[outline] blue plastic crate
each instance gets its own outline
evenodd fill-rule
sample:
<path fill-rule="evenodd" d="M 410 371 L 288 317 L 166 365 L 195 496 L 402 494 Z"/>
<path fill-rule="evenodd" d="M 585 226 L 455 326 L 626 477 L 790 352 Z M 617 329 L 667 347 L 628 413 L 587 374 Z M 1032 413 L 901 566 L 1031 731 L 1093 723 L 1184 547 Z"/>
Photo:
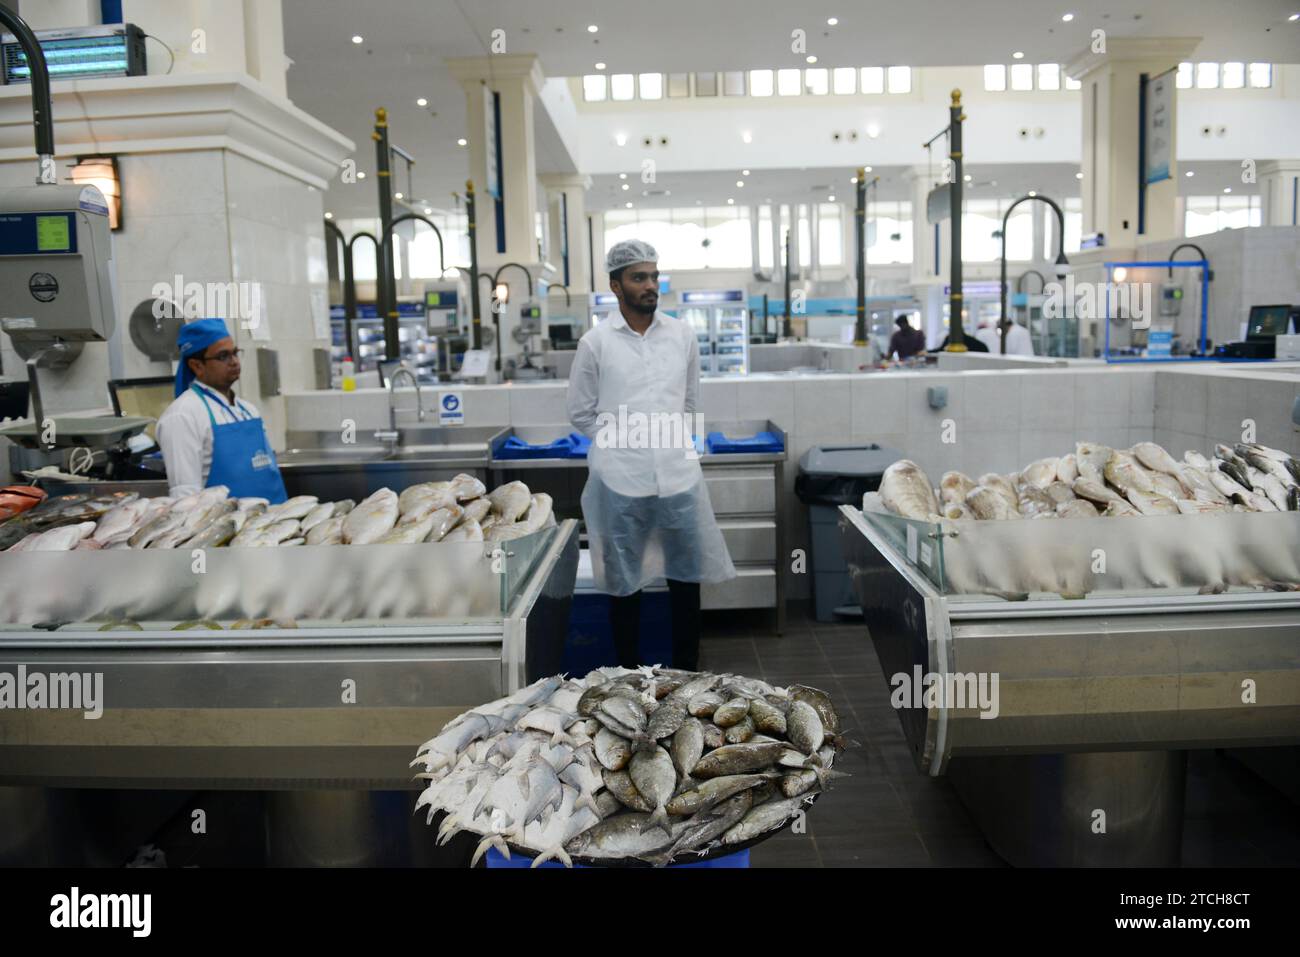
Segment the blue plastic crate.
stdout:
<path fill-rule="evenodd" d="M 598 593 L 576 593 L 572 599 L 568 637 L 565 644 L 561 670 L 572 675 L 584 675 L 596 668 L 618 664 L 610 623 L 610 596 Z M 671 626 L 671 607 L 668 591 L 648 591 L 642 594 L 639 639 L 639 659 L 643 662 L 669 664 L 672 659 Z"/>
<path fill-rule="evenodd" d="M 747 848 L 733 854 L 720 856 L 706 860 L 688 863 L 667 865 L 671 868 L 749 868 L 749 849 Z M 506 860 L 496 848 L 489 848 L 484 859 L 488 869 L 526 869 L 531 867 L 532 859 L 513 852 L 510 859 Z M 539 869 L 550 868 L 565 868 L 562 863 L 552 860 L 548 860 L 539 866 Z M 584 868 L 588 865 L 575 864 L 574 868 Z"/>

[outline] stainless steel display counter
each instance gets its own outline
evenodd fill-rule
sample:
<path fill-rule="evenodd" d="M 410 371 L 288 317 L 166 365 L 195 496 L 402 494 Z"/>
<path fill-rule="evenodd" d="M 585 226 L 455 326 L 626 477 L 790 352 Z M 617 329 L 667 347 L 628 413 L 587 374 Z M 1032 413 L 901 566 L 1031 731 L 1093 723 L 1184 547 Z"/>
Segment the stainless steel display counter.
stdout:
<path fill-rule="evenodd" d="M 560 669 L 578 558 L 577 522 L 567 521 L 511 542 L 209 550 L 199 568 L 188 550 L 0 554 L 0 672 L 103 675 L 102 716 L 88 721 L 81 710 L 0 710 L 0 786 L 0 807 L 33 806 L 14 797 L 29 788 L 154 788 L 274 790 L 272 832 L 293 831 L 279 859 L 288 863 L 400 862 L 377 856 L 383 847 L 405 846 L 379 830 L 409 826 L 409 812 L 382 822 L 367 811 L 388 791 L 415 787 L 408 764 L 417 747 L 454 715 Z M 204 618 L 226 623 L 242 617 L 296 620 L 297 626 L 262 630 L 174 630 L 181 620 Z M 351 835 L 348 853 L 339 858 L 339 816 L 366 822 L 368 832 Z M 139 623 L 141 630 L 101 631 L 100 620 L 125 618 Z M 48 814 L 35 814 L 26 826 L 52 828 L 61 824 Z M 10 816 L 8 826 L 20 832 L 25 823 Z"/>
<path fill-rule="evenodd" d="M 841 507 L 841 527 L 850 573 L 879 659 L 917 767 L 928 776 L 948 775 L 995 849 L 1011 863 L 1029 865 L 1176 865 L 1180 849 L 1186 749 L 1300 744 L 1300 593 L 1230 585 L 1211 595 L 1197 576 L 1259 574 L 1259 584 L 1274 587 L 1300 557 L 1300 515 L 1211 515 L 930 525 Z M 1224 540 L 1225 519 L 1232 520 L 1232 552 L 1254 572 L 1244 573 L 1231 556 L 1216 556 L 1216 536 Z M 1174 535 L 1193 545 L 1180 561 L 1166 562 L 1160 544 Z M 1018 601 L 979 592 L 1025 581 Z M 927 699 L 918 688 L 928 680 L 947 690 Z M 982 705 L 976 690 L 982 678 L 989 693 Z M 1165 581 L 1139 587 L 1149 575 Z M 988 549 L 987 535 L 1005 539 Z"/>
<path fill-rule="evenodd" d="M 700 459 L 710 500 L 737 573 L 735 580 L 701 587 L 701 602 L 704 609 L 774 609 L 777 633 L 783 633 L 785 621 L 785 586 L 779 569 L 786 554 L 784 512 L 780 504 L 788 442 L 783 428 L 768 420 L 710 423 L 710 428 L 732 437 L 747 436 L 768 430 L 781 437 L 783 450 L 777 453 L 704 453 Z M 498 456 L 508 437 L 515 436 L 531 444 L 550 443 L 570 433 L 563 425 L 508 428 L 492 440 L 492 454 L 487 464 L 491 486 L 518 479 L 536 491 L 545 491 L 553 497 L 557 514 L 580 517 L 580 498 L 587 474 L 586 459 L 512 459 Z"/>

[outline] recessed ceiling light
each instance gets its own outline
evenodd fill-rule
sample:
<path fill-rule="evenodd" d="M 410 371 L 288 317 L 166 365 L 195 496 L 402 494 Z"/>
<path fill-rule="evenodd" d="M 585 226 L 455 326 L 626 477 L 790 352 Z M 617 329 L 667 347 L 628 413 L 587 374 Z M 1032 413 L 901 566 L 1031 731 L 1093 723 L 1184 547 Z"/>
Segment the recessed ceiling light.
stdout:
<path fill-rule="evenodd" d="M 868 166 L 864 167 L 864 172 L 868 172 L 869 173 L 873 171 L 873 167 L 871 166 Z"/>
<path fill-rule="evenodd" d="M 748 177 L 750 174 L 750 170 L 748 169 L 743 169 L 742 172 L 742 176 Z"/>
<path fill-rule="evenodd" d="M 742 141 L 747 144 L 752 142 L 752 135 L 750 131 L 746 131 L 742 132 Z"/>
<path fill-rule="evenodd" d="M 1232 189 L 1231 187 L 1224 187 L 1223 192 L 1226 193 L 1231 193 Z"/>
<path fill-rule="evenodd" d="M 830 17 L 827 21 L 827 25 L 832 26 L 838 25 L 839 20 L 835 17 Z"/>
<path fill-rule="evenodd" d="M 622 187 L 622 190 L 626 191 L 630 189 L 630 185 L 626 183 L 623 183 L 621 189 Z"/>
<path fill-rule="evenodd" d="M 618 146 L 622 146 L 626 145 L 627 139 L 627 134 L 619 132 L 615 136 L 615 141 Z"/>
<path fill-rule="evenodd" d="M 627 174 L 625 173 L 621 173 L 620 172 L 619 177 L 622 181 L 627 179 Z"/>
<path fill-rule="evenodd" d="M 396 193 L 395 194 L 395 198 L 399 200 L 403 199 L 403 194 L 402 192 L 398 192 Z"/>
<path fill-rule="evenodd" d="M 417 105 L 421 107 L 426 107 L 429 101 L 425 98 L 422 97 L 417 99 Z"/>
<path fill-rule="evenodd" d="M 364 42 L 364 38 L 359 35 L 354 35 L 351 39 L 352 43 L 356 44 L 360 44 Z"/>
<path fill-rule="evenodd" d="M 965 182 L 970 182 L 973 178 L 971 174 L 964 174 L 963 178 Z"/>
<path fill-rule="evenodd" d="M 1019 60 L 1024 58 L 1024 53 L 1021 51 L 1016 51 L 1012 53 L 1013 59 Z"/>
<path fill-rule="evenodd" d="M 730 205 L 734 205 L 735 201 L 734 198 L 728 198 L 727 202 L 729 206 Z"/>
<path fill-rule="evenodd" d="M 835 202 L 836 198 L 834 195 L 828 195 L 827 199 L 829 203 L 830 202 Z"/>
<path fill-rule="evenodd" d="M 464 138 L 459 138 L 457 141 L 457 145 L 463 147 L 467 145 L 467 140 Z"/>
<path fill-rule="evenodd" d="M 1300 13 L 1294 13 L 1288 17 L 1288 20 L 1292 22 L 1300 20 Z"/>
<path fill-rule="evenodd" d="M 740 188 L 743 188 L 745 184 L 743 180 L 737 180 L 736 182 L 736 186 Z"/>
<path fill-rule="evenodd" d="M 1190 170 L 1186 171 L 1185 176 L 1189 178 L 1193 177 L 1195 175 L 1194 171 Z"/>
<path fill-rule="evenodd" d="M 1075 176 L 1076 180 L 1082 180 L 1083 178 L 1083 173 L 1081 172 L 1076 172 Z"/>
<path fill-rule="evenodd" d="M 604 61 L 595 63 L 595 67 L 598 71 L 602 71 L 606 69 L 606 64 Z"/>
<path fill-rule="evenodd" d="M 1027 195 L 1031 197 L 1036 197 L 1037 195 L 1037 191 L 1032 189 L 1028 191 Z"/>
<path fill-rule="evenodd" d="M 367 174 L 363 171 L 359 171 L 357 174 L 357 179 L 365 179 Z"/>
<path fill-rule="evenodd" d="M 1074 18 L 1074 14 L 1070 13 L 1067 13 L 1062 16 L 1062 22 L 1071 22 Z"/>
<path fill-rule="evenodd" d="M 806 58 L 806 62 L 809 64 L 815 64 L 817 61 L 817 57 L 814 55 L 808 55 Z"/>
<path fill-rule="evenodd" d="M 324 213 L 324 218 L 328 219 L 332 219 L 333 217 L 333 213 L 328 211 Z"/>
<path fill-rule="evenodd" d="M 432 208 L 430 207 L 425 207 L 423 211 L 425 215 L 431 215 L 432 213 Z"/>
<path fill-rule="evenodd" d="M 598 26 L 594 24 L 587 26 L 587 32 L 594 34 L 594 33 L 598 32 Z"/>
<path fill-rule="evenodd" d="M 625 208 L 633 208 L 633 202 L 629 201 L 625 203 Z"/>
<path fill-rule="evenodd" d="M 880 133 L 880 128 L 878 124 L 874 123 L 869 123 L 866 128 L 866 132 L 869 137 L 874 139 L 878 137 Z"/>
<path fill-rule="evenodd" d="M 849 182 L 852 184 L 856 185 L 859 179 L 855 176 L 850 178 Z"/>

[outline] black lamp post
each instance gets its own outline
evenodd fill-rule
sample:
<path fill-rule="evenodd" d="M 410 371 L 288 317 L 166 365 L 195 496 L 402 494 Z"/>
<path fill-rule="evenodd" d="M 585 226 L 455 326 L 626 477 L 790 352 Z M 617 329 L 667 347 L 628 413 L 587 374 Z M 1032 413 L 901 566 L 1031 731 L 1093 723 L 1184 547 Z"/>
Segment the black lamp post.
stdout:
<path fill-rule="evenodd" d="M 1037 200 L 1048 204 L 1055 212 L 1058 222 L 1058 255 L 1055 262 L 1056 267 L 1055 272 L 1058 278 L 1064 278 L 1071 270 L 1064 251 L 1064 214 L 1059 204 L 1047 197 L 1035 194 L 1021 197 L 1010 205 L 1003 216 L 1001 234 L 1000 277 L 1000 310 L 1001 354 L 1005 355 L 1009 328 L 1007 317 L 1007 284 L 1006 239 L 1008 220 L 1013 210 L 1023 202 Z"/>

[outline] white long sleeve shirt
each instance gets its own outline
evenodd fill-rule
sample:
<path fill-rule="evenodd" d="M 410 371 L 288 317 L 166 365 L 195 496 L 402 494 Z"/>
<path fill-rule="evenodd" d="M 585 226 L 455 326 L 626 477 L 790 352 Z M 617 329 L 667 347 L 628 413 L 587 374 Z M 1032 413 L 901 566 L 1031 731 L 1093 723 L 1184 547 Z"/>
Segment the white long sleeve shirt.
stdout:
<path fill-rule="evenodd" d="M 220 393 L 195 383 L 204 393 L 208 402 L 207 406 L 190 388 L 172 402 L 159 419 L 155 430 L 159 446 L 163 454 L 171 495 L 177 497 L 194 493 L 205 487 L 211 467 L 213 446 L 212 422 L 208 413 L 209 406 L 217 424 L 260 418 L 259 411 L 252 404 L 237 398 L 234 407 Z"/>
<path fill-rule="evenodd" d="M 1008 330 L 1007 343 L 1007 355 L 1030 356 L 1035 355 L 1031 333 L 1026 328 L 1014 322 Z M 1001 354 L 1001 333 L 997 326 L 980 328 L 975 334 L 976 338 L 988 347 L 990 354 Z"/>
<path fill-rule="evenodd" d="M 676 495 L 693 487 L 702 477 L 698 456 L 686 446 L 695 428 L 700 376 L 699 347 L 695 331 L 689 325 L 658 311 L 643 336 L 634 332 L 620 313 L 594 327 L 581 338 L 570 374 L 567 398 L 568 414 L 574 427 L 593 440 L 588 456 L 589 470 L 615 492 L 631 497 Z M 663 418 L 648 423 L 652 447 L 630 447 L 642 444 L 635 429 L 653 413 L 667 414 L 676 425 Z M 685 442 L 661 441 L 674 426 L 685 438 Z M 630 429 L 616 429 L 621 407 Z"/>

